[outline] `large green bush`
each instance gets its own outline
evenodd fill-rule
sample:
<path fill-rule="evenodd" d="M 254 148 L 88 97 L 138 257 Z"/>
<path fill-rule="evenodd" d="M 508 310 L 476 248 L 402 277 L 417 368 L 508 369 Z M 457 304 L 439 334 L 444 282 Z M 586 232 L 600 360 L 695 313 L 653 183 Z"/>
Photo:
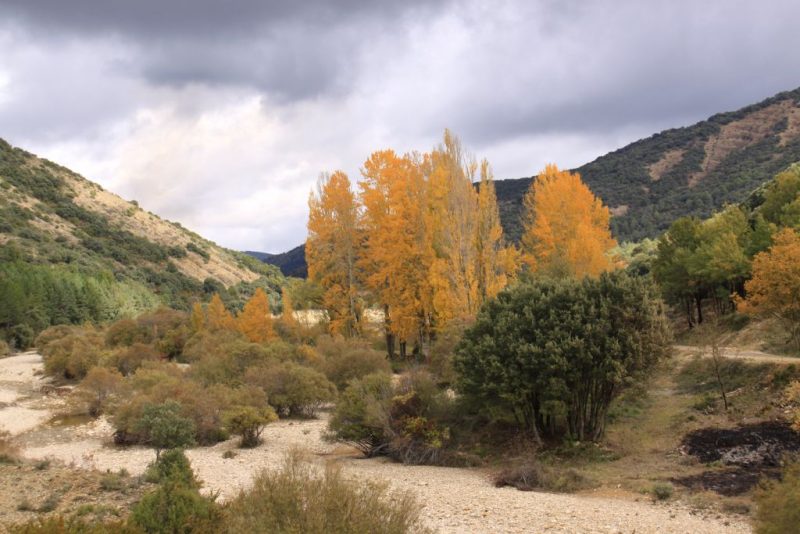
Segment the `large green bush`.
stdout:
<path fill-rule="evenodd" d="M 245 376 L 245 381 L 250 385 L 261 388 L 266 394 L 269 402 L 281 416 L 288 417 L 294 416 L 307 417 L 314 417 L 321 406 L 336 399 L 336 387 L 319 371 L 289 361 L 285 363 L 249 368 Z"/>
<path fill-rule="evenodd" d="M 50 376 L 58 377 L 66 379 L 83 379 L 92 367 L 101 363 L 107 356 L 103 337 L 100 332 L 91 327 L 56 327 L 45 331 L 37 338 L 37 344 L 44 360 L 45 372 Z"/>
<path fill-rule="evenodd" d="M 454 364 L 459 377 L 458 388 L 468 397 L 476 401 L 484 414 L 503 410 L 539 441 L 542 434 L 557 436 L 567 433 L 577 440 L 596 440 L 602 436 L 609 404 L 626 386 L 651 370 L 657 362 L 667 354 L 669 335 L 661 303 L 656 296 L 656 290 L 649 282 L 618 272 L 602 275 L 599 279 L 569 280 L 538 280 L 507 289 L 485 305 L 460 344 Z"/>

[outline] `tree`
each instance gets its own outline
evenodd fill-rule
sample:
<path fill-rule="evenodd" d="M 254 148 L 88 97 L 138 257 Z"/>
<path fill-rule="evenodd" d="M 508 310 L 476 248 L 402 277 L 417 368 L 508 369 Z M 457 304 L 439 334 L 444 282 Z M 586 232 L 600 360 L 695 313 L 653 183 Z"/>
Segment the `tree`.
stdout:
<path fill-rule="evenodd" d="M 425 222 L 426 198 L 426 185 L 420 162 L 407 155 L 402 157 L 389 150 L 374 152 L 365 163 L 362 172 L 362 179 L 359 183 L 361 204 L 365 207 L 362 221 L 364 234 L 363 250 L 359 264 L 362 272 L 365 286 L 372 292 L 384 309 L 387 349 L 390 358 L 394 357 L 395 339 L 399 339 L 401 357 L 405 357 L 407 343 L 418 344 L 430 335 L 432 316 L 432 289 L 429 282 L 429 274 L 432 255 Z"/>
<path fill-rule="evenodd" d="M 773 246 L 768 250 L 759 254 L 754 258 L 752 278 L 745 285 L 746 298 L 742 301 L 741 310 L 752 314 L 776 317 L 784 323 L 797 350 L 800 350 L 800 237 L 793 229 L 785 228 L 775 236 Z"/>
<path fill-rule="evenodd" d="M 205 312 L 204 312 L 202 304 L 199 302 L 195 302 L 192 307 L 190 321 L 192 332 L 196 333 L 201 331 L 205 328 L 206 324 Z"/>
<path fill-rule="evenodd" d="M 477 222 L 475 236 L 477 279 L 478 291 L 481 302 L 493 297 L 509 283 L 514 278 L 517 269 L 518 253 L 514 246 L 505 247 L 494 185 L 494 179 L 487 160 L 482 160 L 480 170 L 481 179 L 478 194 Z"/>
<path fill-rule="evenodd" d="M 108 404 L 120 391 L 123 387 L 124 383 L 124 377 L 116 370 L 98 366 L 91 368 L 76 390 L 78 399 L 86 405 L 89 415 L 95 417 L 101 414 L 107 408 Z"/>
<path fill-rule="evenodd" d="M 276 338 L 267 295 L 263 289 L 259 287 L 245 305 L 242 311 L 238 316 L 236 321 L 238 329 L 253 343 L 263 343 Z"/>
<path fill-rule="evenodd" d="M 578 440 L 598 440 L 604 432 L 607 411 L 611 401 L 630 383 L 648 373 L 668 351 L 668 328 L 656 290 L 650 283 L 618 271 L 595 278 L 553 280 L 545 278 L 504 290 L 494 299 L 487 302 L 457 348 L 454 366 L 458 376 L 458 387 L 463 394 L 473 399 L 489 413 L 499 410 L 508 413 L 539 443 L 543 434 L 557 437 L 566 433 Z"/>
<path fill-rule="evenodd" d="M 214 293 L 207 307 L 206 314 L 206 321 L 207 327 L 211 330 L 230 330 L 235 329 L 236 321 L 227 309 L 218 293 Z"/>
<path fill-rule="evenodd" d="M 464 324 L 473 318 L 481 303 L 478 280 L 477 252 L 475 245 L 476 228 L 478 223 L 478 203 L 473 181 L 476 169 L 476 163 L 466 158 L 459 140 L 446 129 L 443 143 L 431 153 L 428 175 L 428 205 L 426 223 L 430 236 L 431 247 L 434 253 L 429 276 L 431 282 L 435 324 L 437 329 L 442 330 L 453 324 Z"/>
<path fill-rule="evenodd" d="M 292 298 L 286 287 L 284 287 L 281 294 L 282 310 L 280 321 L 285 334 L 291 339 L 297 337 L 300 326 L 294 312 L 294 308 Z"/>
<path fill-rule="evenodd" d="M 306 254 L 309 278 L 324 287 L 323 304 L 329 315 L 331 332 L 351 337 L 361 330 L 361 306 L 357 284 L 356 262 L 361 236 L 358 226 L 358 209 L 349 179 L 345 173 L 338 171 L 330 175 L 323 175 L 319 182 L 317 192 L 310 195 L 309 204 L 308 237 L 306 243 Z"/>
<path fill-rule="evenodd" d="M 194 444 L 195 425 L 193 421 L 181 415 L 181 405 L 174 401 L 167 401 L 161 404 L 147 404 L 142 411 L 141 416 L 134 426 L 135 431 L 144 436 L 144 441 L 154 448 L 156 453 L 157 462 L 163 449 L 168 449 L 182 448 Z"/>
<path fill-rule="evenodd" d="M 616 245 L 609 228 L 610 212 L 582 181 L 579 174 L 560 170 L 554 165 L 547 165 L 543 172 L 536 177 L 524 198 L 524 230 L 522 238 L 522 246 L 525 261 L 534 272 L 556 277 L 571 276 L 575 277 L 596 276 L 605 271 L 611 270 L 613 265 L 608 252 Z"/>
<path fill-rule="evenodd" d="M 269 406 L 258 408 L 251 406 L 237 406 L 226 413 L 224 417 L 226 426 L 231 433 L 241 436 L 240 448 L 251 448 L 257 446 L 260 442 L 260 437 L 267 424 L 277 420 L 277 415 L 273 409 Z"/>

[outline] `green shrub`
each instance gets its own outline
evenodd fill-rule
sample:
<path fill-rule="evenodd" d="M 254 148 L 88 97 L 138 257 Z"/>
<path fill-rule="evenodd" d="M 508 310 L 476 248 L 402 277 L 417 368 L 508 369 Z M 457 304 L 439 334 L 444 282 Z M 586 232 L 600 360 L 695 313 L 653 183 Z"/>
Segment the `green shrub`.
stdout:
<path fill-rule="evenodd" d="M 224 419 L 226 426 L 231 433 L 241 436 L 240 446 L 243 448 L 256 447 L 260 442 L 260 437 L 266 425 L 271 422 L 277 420 L 277 415 L 273 409 L 269 406 L 258 408 L 251 406 L 238 406 L 225 413 Z"/>
<path fill-rule="evenodd" d="M 174 482 L 178 482 L 187 487 L 194 488 L 199 488 L 200 484 L 197 480 L 193 471 L 189 461 L 182 449 L 172 449 L 165 452 L 154 462 L 149 466 L 146 473 L 146 477 L 149 482 L 156 483 L 161 483 L 171 480 Z"/>
<path fill-rule="evenodd" d="M 370 347 L 367 342 L 360 340 L 346 340 L 340 337 L 334 338 L 323 336 L 317 340 L 316 350 L 322 355 L 319 367 L 325 374 L 329 380 L 335 384 L 340 391 L 344 390 L 350 381 L 377 372 L 390 373 L 390 366 L 384 354 Z"/>
<path fill-rule="evenodd" d="M 415 532 L 427 532 L 420 521 L 420 508 L 410 493 L 388 495 L 386 485 L 373 482 L 359 482 L 346 479 L 338 468 L 330 466 L 321 473 L 316 473 L 313 467 L 295 456 L 289 458 L 279 471 L 264 471 L 256 477 L 252 488 L 240 494 L 226 506 L 223 532 L 231 534 L 276 534 L 291 533 L 324 534 L 330 532 L 359 534 L 370 532 L 378 532 L 387 534 Z"/>
<path fill-rule="evenodd" d="M 6 341 L 2 339 L 0 339 L 0 358 L 2 358 L 10 355 L 11 351 L 10 347 Z"/>
<path fill-rule="evenodd" d="M 756 534 L 781 534 L 795 532 L 800 524 L 800 461 L 788 466 L 785 470 L 781 481 L 768 481 L 756 492 L 755 499 L 757 508 L 754 520 Z"/>
<path fill-rule="evenodd" d="M 602 274 L 598 279 L 586 278 L 580 281 L 540 279 L 508 288 L 484 305 L 472 327 L 467 329 L 457 351 L 454 365 L 457 372 L 459 389 L 489 416 L 494 412 L 505 412 L 540 443 L 542 434 L 558 437 L 568 435 L 580 441 L 599 439 L 603 435 L 609 403 L 629 384 L 646 376 L 662 358 L 668 355 L 669 330 L 655 286 L 646 280 L 633 278 L 623 272 Z"/>
<path fill-rule="evenodd" d="M 674 492 L 674 488 L 672 484 L 668 483 L 657 483 L 653 485 L 651 492 L 656 500 L 666 500 L 670 498 Z"/>
<path fill-rule="evenodd" d="M 352 444 L 369 457 L 384 451 L 388 441 L 386 431 L 388 424 L 390 405 L 393 394 L 390 375 L 383 373 L 376 373 L 352 381 L 340 396 L 328 426 L 336 439 Z"/>
<path fill-rule="evenodd" d="M 281 416 L 288 417 L 292 416 L 313 417 L 322 405 L 336 399 L 336 387 L 319 371 L 290 362 L 285 362 L 277 365 L 255 367 L 248 370 L 245 375 L 245 380 L 248 384 L 261 388 L 267 395 L 269 402 Z"/>
<path fill-rule="evenodd" d="M 130 520 L 130 524 L 147 533 L 160 534 L 203 534 L 211 532 L 219 532 L 221 513 L 219 506 L 215 503 L 214 499 L 202 496 L 196 488 L 186 486 L 178 481 L 167 479 L 154 491 L 145 495 L 132 509 Z"/>
<path fill-rule="evenodd" d="M 141 416 L 136 425 L 135 431 L 143 436 L 144 442 L 155 448 L 157 459 L 160 455 L 162 450 L 167 449 L 182 448 L 194 443 L 195 426 L 192 420 L 187 418 L 181 414 L 181 406 L 177 402 L 167 401 L 162 404 L 154 405 L 144 405 Z"/>

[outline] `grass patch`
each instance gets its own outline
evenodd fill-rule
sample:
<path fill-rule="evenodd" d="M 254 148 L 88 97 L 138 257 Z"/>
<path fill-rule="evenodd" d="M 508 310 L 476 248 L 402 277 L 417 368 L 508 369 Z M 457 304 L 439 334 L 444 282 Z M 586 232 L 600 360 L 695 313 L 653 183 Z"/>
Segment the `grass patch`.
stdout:
<path fill-rule="evenodd" d="M 671 498 L 674 492 L 674 488 L 672 484 L 668 483 L 657 483 L 652 486 L 651 492 L 655 500 L 663 501 Z"/>

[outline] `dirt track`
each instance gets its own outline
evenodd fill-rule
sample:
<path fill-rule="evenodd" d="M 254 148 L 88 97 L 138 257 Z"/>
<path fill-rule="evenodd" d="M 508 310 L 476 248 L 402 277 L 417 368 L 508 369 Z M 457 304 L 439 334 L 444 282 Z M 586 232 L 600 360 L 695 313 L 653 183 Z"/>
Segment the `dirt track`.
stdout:
<path fill-rule="evenodd" d="M 731 359 L 738 359 L 761 363 L 772 363 L 784 365 L 800 365 L 800 358 L 796 357 L 772 354 L 754 350 L 744 350 L 733 347 L 721 347 L 723 357 Z M 699 354 L 705 357 L 711 357 L 711 352 L 710 348 L 705 347 L 682 345 L 673 345 L 674 349 L 680 354 L 687 355 L 692 355 Z"/>

